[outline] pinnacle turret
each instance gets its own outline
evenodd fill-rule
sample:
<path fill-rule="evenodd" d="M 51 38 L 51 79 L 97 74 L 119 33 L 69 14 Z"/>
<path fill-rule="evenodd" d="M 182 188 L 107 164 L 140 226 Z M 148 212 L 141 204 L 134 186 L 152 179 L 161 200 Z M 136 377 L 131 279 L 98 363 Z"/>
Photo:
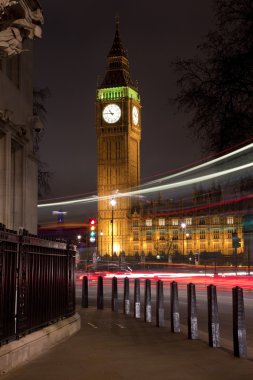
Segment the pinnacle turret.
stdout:
<path fill-rule="evenodd" d="M 105 75 L 104 79 L 99 88 L 103 88 L 123 86 L 127 86 L 131 87 L 135 89 L 136 87 L 133 82 L 130 76 L 129 67 L 129 62 L 127 52 L 122 43 L 119 30 L 119 17 L 116 17 L 116 27 L 114 39 L 112 46 L 107 56 L 107 71 Z"/>

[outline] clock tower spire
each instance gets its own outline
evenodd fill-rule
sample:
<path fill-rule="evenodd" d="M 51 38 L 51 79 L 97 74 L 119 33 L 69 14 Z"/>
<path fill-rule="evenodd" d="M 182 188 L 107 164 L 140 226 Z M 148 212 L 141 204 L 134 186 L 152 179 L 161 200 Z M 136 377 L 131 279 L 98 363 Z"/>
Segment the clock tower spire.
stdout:
<path fill-rule="evenodd" d="M 107 56 L 107 70 L 103 82 L 101 83 L 100 88 L 105 88 L 119 86 L 128 86 L 136 90 L 136 87 L 133 82 L 130 76 L 129 65 L 129 61 L 127 52 L 123 46 L 120 35 L 119 28 L 119 16 L 116 16 L 116 29 L 113 43 L 111 48 Z"/>
<path fill-rule="evenodd" d="M 103 255 L 107 254 L 111 256 L 119 255 L 121 252 L 130 253 L 131 217 L 134 200 L 130 197 L 115 197 L 116 194 L 122 193 L 138 186 L 140 181 L 140 142 L 141 138 L 140 97 L 137 88 L 132 80 L 130 75 L 128 54 L 122 43 L 119 30 L 119 18 L 116 16 L 116 29 L 112 46 L 107 56 L 107 69 L 102 83 L 98 86 L 96 102 L 96 124 L 97 146 L 97 177 L 98 197 L 116 198 L 113 207 L 109 200 L 98 200 L 98 229 L 103 235 L 103 239 L 98 239 L 98 254 Z"/>

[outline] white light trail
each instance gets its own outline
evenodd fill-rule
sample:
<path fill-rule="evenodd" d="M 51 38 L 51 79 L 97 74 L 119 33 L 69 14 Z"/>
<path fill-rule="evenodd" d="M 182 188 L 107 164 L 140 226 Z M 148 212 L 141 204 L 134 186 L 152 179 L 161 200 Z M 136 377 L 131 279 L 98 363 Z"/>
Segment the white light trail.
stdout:
<path fill-rule="evenodd" d="M 190 179 L 184 181 L 171 183 L 158 186 L 154 186 L 144 189 L 138 190 L 122 193 L 118 193 L 114 195 L 114 198 L 127 197 L 137 195 L 145 194 L 160 191 L 184 187 L 190 185 L 201 182 L 204 182 L 212 179 L 221 177 L 230 174 L 247 169 L 253 166 L 253 162 L 239 166 L 218 172 Z M 52 203 L 42 204 L 38 205 L 39 208 L 43 208 L 47 207 L 68 205 L 95 202 L 99 200 L 111 200 L 111 195 L 107 196 L 100 197 L 94 196 L 76 200 Z"/>
<path fill-rule="evenodd" d="M 93 195 L 93 196 L 85 198 L 68 201 L 64 201 L 51 203 L 41 204 L 37 205 L 38 208 L 49 207 L 55 206 L 70 205 L 74 204 L 85 203 L 96 202 L 98 199 L 99 198 L 95 195 Z M 110 198 L 112 197 L 107 197 Z"/>
<path fill-rule="evenodd" d="M 198 182 L 204 182 L 211 179 L 216 178 L 242 170 L 246 169 L 253 166 L 253 162 L 233 168 L 221 171 L 221 172 L 210 174 L 179 182 L 168 184 L 152 187 L 145 189 L 128 192 L 117 195 L 120 196 L 129 196 L 142 194 L 147 193 L 154 192 L 171 189 L 182 187 L 194 184 Z"/>
<path fill-rule="evenodd" d="M 161 183 L 162 181 L 169 180 L 176 177 L 184 175 L 189 173 L 206 167 L 217 163 L 237 155 L 250 149 L 253 148 L 253 143 L 250 144 L 239 149 L 235 151 L 229 153 L 225 155 L 212 160 L 196 166 L 174 174 L 161 178 L 151 181 L 147 182 L 140 187 L 142 187 L 148 185 L 157 183 Z"/>

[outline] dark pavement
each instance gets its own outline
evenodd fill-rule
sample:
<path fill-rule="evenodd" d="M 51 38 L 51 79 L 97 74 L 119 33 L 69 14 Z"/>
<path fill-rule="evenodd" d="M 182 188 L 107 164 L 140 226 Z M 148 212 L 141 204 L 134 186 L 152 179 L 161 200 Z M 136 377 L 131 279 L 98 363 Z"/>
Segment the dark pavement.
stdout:
<path fill-rule="evenodd" d="M 190 379 L 195 380 L 230 380 L 237 379 L 243 380 L 252 379 L 253 373 L 253 360 L 235 358 L 232 351 L 221 348 L 210 348 L 207 343 L 200 340 L 189 341 L 185 333 L 175 334 L 171 333 L 167 320 L 165 327 L 156 328 L 154 320 L 151 324 L 144 323 L 142 319 L 137 320 L 130 316 L 126 316 L 121 313 L 114 313 L 107 309 L 98 311 L 94 308 L 84 309 L 78 308 L 77 312 L 81 315 L 82 326 L 80 331 L 64 342 L 52 348 L 49 352 L 27 364 L 2 376 L 3 380 L 59 380 L 162 380 L 169 379 L 174 380 L 181 379 L 186 380 Z"/>

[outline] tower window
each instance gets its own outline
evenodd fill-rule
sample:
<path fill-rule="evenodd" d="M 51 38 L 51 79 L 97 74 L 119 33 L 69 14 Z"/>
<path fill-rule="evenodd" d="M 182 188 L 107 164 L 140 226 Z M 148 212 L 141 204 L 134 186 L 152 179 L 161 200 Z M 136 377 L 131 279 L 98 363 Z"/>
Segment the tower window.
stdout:
<path fill-rule="evenodd" d="M 218 216 L 214 216 L 212 220 L 213 224 L 219 224 L 220 221 Z"/>
<path fill-rule="evenodd" d="M 202 240 L 206 238 L 206 233 L 205 229 L 200 229 L 200 239 L 202 239 Z"/>
<path fill-rule="evenodd" d="M 174 240 L 178 240 L 178 230 L 173 230 L 172 233 L 172 239 Z"/>
<path fill-rule="evenodd" d="M 146 226 L 152 226 L 152 219 L 146 219 Z"/>
<path fill-rule="evenodd" d="M 161 240 L 165 240 L 165 230 L 160 230 L 160 235 L 159 239 Z"/>
<path fill-rule="evenodd" d="M 230 216 L 228 217 L 227 218 L 227 224 L 234 224 L 234 218 Z"/>
<path fill-rule="evenodd" d="M 216 229 L 215 227 L 213 234 L 213 238 L 215 239 L 219 239 L 219 229 Z"/>
<path fill-rule="evenodd" d="M 233 228 L 228 228 L 227 233 L 227 238 L 230 239 L 232 238 L 232 233 L 234 232 Z"/>
<path fill-rule="evenodd" d="M 152 234 L 151 230 L 147 230 L 146 233 L 146 240 L 152 240 Z"/>
<path fill-rule="evenodd" d="M 192 225 L 192 218 L 186 218 L 185 221 L 186 225 Z"/>

